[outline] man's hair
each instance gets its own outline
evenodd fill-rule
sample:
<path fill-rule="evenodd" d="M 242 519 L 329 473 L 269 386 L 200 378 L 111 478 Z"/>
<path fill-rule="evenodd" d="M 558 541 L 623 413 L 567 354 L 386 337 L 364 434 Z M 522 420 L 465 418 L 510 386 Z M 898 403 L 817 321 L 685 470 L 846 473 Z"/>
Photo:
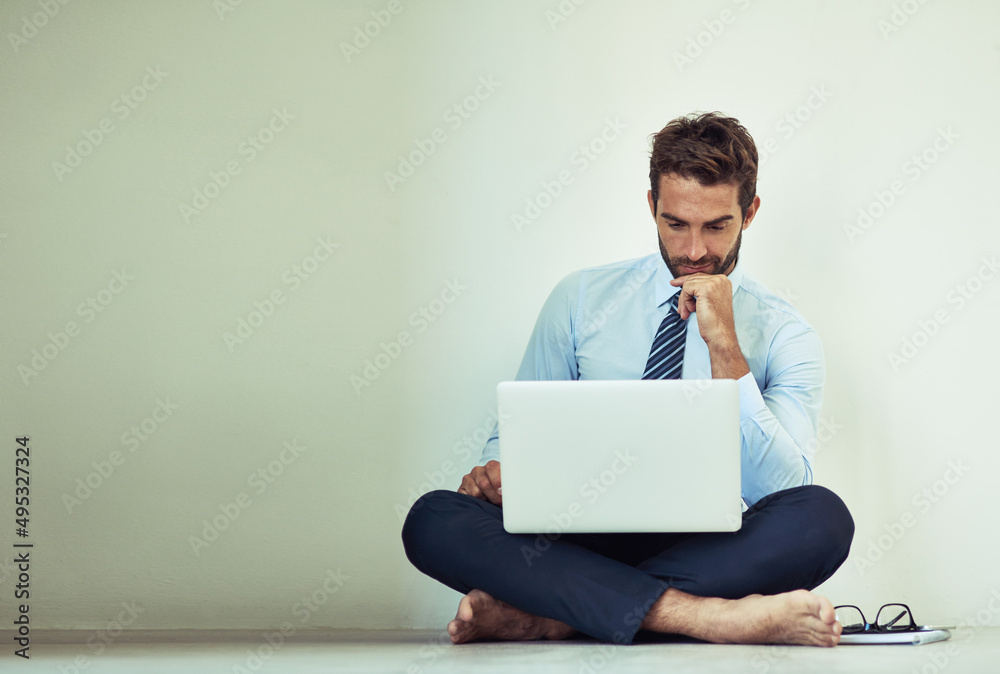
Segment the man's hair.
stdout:
<path fill-rule="evenodd" d="M 711 186 L 722 183 L 733 183 L 739 186 L 738 200 L 744 219 L 756 193 L 758 155 L 754 141 L 747 130 L 734 118 L 724 116 L 717 112 L 681 116 L 671 121 L 659 132 L 654 135 L 650 157 L 650 182 L 654 206 L 658 203 L 660 175 L 676 174 L 682 177 L 697 180 L 702 186 Z"/>

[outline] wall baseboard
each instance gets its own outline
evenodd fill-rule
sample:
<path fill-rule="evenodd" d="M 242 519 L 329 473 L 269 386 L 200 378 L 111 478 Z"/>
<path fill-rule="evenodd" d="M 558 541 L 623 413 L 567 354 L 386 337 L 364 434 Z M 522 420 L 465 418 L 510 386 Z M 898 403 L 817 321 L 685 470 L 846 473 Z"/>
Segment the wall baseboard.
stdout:
<path fill-rule="evenodd" d="M 114 643 L 258 643 L 267 635 L 278 630 L 248 629 L 203 629 L 125 630 L 112 639 Z M 442 630 L 378 629 L 320 629 L 301 629 L 284 637 L 286 642 L 310 643 L 339 642 L 365 643 L 406 642 L 414 641 L 425 642 L 432 637 L 440 634 Z M 97 634 L 97 630 L 65 629 L 35 629 L 30 632 L 31 645 L 46 644 L 86 644 Z M 0 630 L 0 643 L 11 644 L 17 635 L 16 630 Z"/>

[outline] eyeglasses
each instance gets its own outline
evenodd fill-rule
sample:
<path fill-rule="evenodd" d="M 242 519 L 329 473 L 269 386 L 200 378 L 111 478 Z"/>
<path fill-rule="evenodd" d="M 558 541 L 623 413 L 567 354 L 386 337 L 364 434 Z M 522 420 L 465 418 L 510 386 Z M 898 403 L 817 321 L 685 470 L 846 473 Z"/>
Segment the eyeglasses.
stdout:
<path fill-rule="evenodd" d="M 874 624 L 868 622 L 859 608 L 852 605 L 835 606 L 836 618 L 841 625 L 843 634 L 866 632 L 889 632 L 918 630 L 919 626 L 915 622 L 909 607 L 903 604 L 886 604 L 880 608 Z"/>

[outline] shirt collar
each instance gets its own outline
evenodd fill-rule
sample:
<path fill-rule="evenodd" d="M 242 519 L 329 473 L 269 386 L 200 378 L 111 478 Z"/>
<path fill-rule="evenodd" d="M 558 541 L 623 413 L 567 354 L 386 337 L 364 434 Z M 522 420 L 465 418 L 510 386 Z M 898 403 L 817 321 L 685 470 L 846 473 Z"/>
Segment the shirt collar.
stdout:
<path fill-rule="evenodd" d="M 681 288 L 670 285 L 670 281 L 674 278 L 663 259 L 661 254 L 657 254 L 658 264 L 656 272 L 656 285 L 655 294 L 657 307 L 661 307 L 678 292 Z M 732 285 L 732 291 L 734 296 L 741 284 L 744 276 L 741 260 L 738 258 L 733 270 L 728 276 Z"/>

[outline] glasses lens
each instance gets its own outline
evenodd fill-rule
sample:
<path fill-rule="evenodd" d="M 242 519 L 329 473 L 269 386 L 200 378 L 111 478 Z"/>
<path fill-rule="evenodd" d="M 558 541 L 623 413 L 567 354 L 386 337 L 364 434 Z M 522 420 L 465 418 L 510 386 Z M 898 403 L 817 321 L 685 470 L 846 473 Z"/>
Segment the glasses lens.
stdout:
<path fill-rule="evenodd" d="M 842 625 L 842 633 L 860 632 L 864 630 L 865 622 L 863 615 L 857 607 L 851 606 L 838 606 L 836 609 L 836 620 Z"/>
<path fill-rule="evenodd" d="M 876 620 L 877 628 L 882 631 L 892 631 L 907 630 L 911 628 L 912 620 L 909 610 L 906 606 L 899 604 L 891 604 L 882 607 L 880 610 Z"/>

